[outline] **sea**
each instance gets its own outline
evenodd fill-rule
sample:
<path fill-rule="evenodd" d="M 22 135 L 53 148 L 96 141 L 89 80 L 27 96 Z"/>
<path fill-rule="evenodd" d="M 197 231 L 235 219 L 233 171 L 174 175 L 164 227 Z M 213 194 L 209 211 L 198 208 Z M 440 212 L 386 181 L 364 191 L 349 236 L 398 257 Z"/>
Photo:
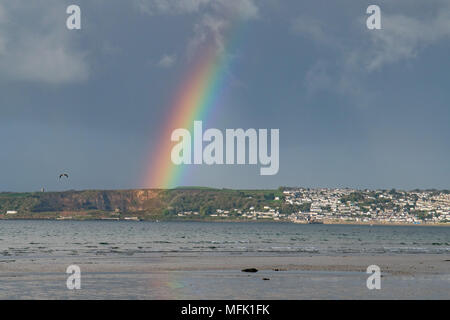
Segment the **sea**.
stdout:
<path fill-rule="evenodd" d="M 83 221 L 3 220 L 0 224 L 0 256 L 7 256 L 16 259 L 48 256 L 101 254 L 106 255 L 137 255 L 152 252 L 214 252 L 285 253 L 338 255 L 343 254 L 401 254 L 430 253 L 441 254 L 450 253 L 450 228 L 430 226 L 383 226 L 353 225 L 311 225 L 287 223 L 241 222 L 181 222 Z"/>

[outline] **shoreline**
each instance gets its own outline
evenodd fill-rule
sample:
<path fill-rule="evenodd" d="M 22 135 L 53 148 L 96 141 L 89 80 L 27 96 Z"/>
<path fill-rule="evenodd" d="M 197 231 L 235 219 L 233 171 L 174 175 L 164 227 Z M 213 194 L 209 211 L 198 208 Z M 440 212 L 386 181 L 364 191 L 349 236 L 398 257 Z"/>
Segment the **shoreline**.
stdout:
<path fill-rule="evenodd" d="M 138 220 L 113 218 L 98 218 L 76 219 L 73 218 L 69 219 L 47 218 L 18 217 L 10 218 L 0 217 L 0 221 L 80 221 L 78 222 L 87 221 L 116 222 L 152 222 L 156 223 L 163 222 L 195 222 L 218 223 L 285 223 L 307 225 L 307 222 L 295 222 L 287 220 L 279 221 L 268 220 L 236 219 L 163 219 L 165 218 L 157 219 L 142 219 Z M 450 227 L 450 223 L 422 223 L 418 224 L 410 223 L 377 222 L 351 222 L 335 220 L 325 220 L 324 223 L 315 225 L 346 225 L 369 226 L 423 226 L 446 227 Z"/>

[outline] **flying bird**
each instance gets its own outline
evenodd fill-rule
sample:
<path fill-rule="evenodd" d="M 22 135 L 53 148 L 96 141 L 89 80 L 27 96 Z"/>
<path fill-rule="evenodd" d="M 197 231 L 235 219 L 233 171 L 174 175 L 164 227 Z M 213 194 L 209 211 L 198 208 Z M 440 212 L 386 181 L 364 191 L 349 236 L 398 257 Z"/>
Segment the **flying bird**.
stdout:
<path fill-rule="evenodd" d="M 67 173 L 63 173 L 59 175 L 59 179 L 62 179 L 60 178 L 64 177 L 68 178 L 69 177 Z"/>

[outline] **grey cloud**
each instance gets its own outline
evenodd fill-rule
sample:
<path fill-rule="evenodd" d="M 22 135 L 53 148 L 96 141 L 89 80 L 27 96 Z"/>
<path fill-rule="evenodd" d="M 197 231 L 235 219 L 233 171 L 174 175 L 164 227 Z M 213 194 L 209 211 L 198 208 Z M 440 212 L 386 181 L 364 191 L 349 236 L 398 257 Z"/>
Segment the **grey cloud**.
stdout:
<path fill-rule="evenodd" d="M 254 0 L 218 0 L 212 3 L 216 13 L 220 13 L 223 15 L 228 16 L 237 17 L 241 19 L 253 19 L 259 17 L 259 9 L 255 4 Z"/>
<path fill-rule="evenodd" d="M 229 15 L 239 16 L 243 18 L 251 18 L 258 15 L 258 9 L 253 0 L 135 0 L 135 3 L 138 9 L 145 13 L 154 15 L 157 14 L 186 14 L 199 12 L 204 10 Z"/>
<path fill-rule="evenodd" d="M 333 83 L 332 82 L 332 77 L 328 72 L 326 63 L 322 61 L 319 61 L 310 68 L 305 77 L 305 85 L 309 93 L 312 94 L 322 90 L 322 89 L 331 87 Z"/>
<path fill-rule="evenodd" d="M 225 34 L 228 29 L 231 22 L 236 19 L 247 20 L 256 19 L 259 15 L 259 11 L 253 0 L 218 0 L 212 2 L 211 10 L 202 14 L 194 29 L 194 35 L 189 42 L 188 47 L 188 55 L 192 56 L 195 51 L 201 46 L 206 43 L 210 44 L 213 43 L 218 51 L 224 51 L 224 40 Z"/>
<path fill-rule="evenodd" d="M 320 20 L 312 17 L 305 16 L 302 16 L 295 18 L 291 25 L 291 28 L 294 33 L 313 39 L 316 42 L 327 45 L 336 45 L 336 43 L 330 35 L 325 31 L 325 27 L 324 23 Z"/>
<path fill-rule="evenodd" d="M 437 42 L 450 37 L 450 5 L 447 4 L 440 8 L 434 17 L 427 19 L 421 19 L 398 14 L 392 15 L 384 13 L 382 17 L 382 30 L 378 30 L 370 33 L 372 42 L 371 54 L 366 57 L 366 63 L 369 71 L 376 70 L 384 65 L 404 59 L 416 57 L 420 50 Z"/>
<path fill-rule="evenodd" d="M 193 29 L 194 34 L 188 43 L 187 53 L 188 57 L 193 55 L 198 48 L 206 43 L 215 45 L 218 50 L 223 50 L 224 31 L 225 33 L 232 19 L 240 19 L 245 20 L 257 18 L 259 15 L 259 9 L 253 0 L 136 0 L 135 4 L 142 12 L 153 15 L 158 14 L 191 14 L 196 13 L 198 17 Z"/>
<path fill-rule="evenodd" d="M 166 54 L 164 55 L 163 55 L 157 64 L 157 66 L 165 68 L 169 68 L 169 67 L 173 66 L 176 61 L 176 55 L 172 55 Z"/>
<path fill-rule="evenodd" d="M 58 1 L 48 1 L 43 5 L 31 4 L 27 1 L 18 0 L 13 2 L 5 1 L 0 1 L 0 78 L 4 81 L 21 81 L 42 82 L 52 84 L 70 83 L 84 80 L 90 75 L 85 53 L 76 49 L 73 43 L 71 32 L 78 32 L 67 30 L 65 24 L 67 16 L 64 5 Z"/>
<path fill-rule="evenodd" d="M 150 14 L 183 14 L 196 12 L 204 5 L 210 3 L 210 0 L 135 0 L 135 3 L 138 9 L 145 13 Z"/>
<path fill-rule="evenodd" d="M 224 33 L 229 24 L 229 22 L 224 18 L 222 18 L 208 14 L 205 14 L 195 26 L 194 29 L 194 36 L 189 40 L 188 47 L 188 56 L 192 57 L 201 45 L 209 43 L 209 44 L 213 43 L 218 50 L 220 51 L 224 50 Z"/>
<path fill-rule="evenodd" d="M 332 58 L 325 58 L 321 57 L 319 62 L 311 67 L 305 78 L 305 86 L 310 95 L 322 90 L 333 91 L 350 98 L 357 105 L 367 105 L 376 93 L 365 85 L 365 79 L 375 72 L 391 64 L 414 58 L 425 48 L 450 37 L 450 6 L 449 2 L 435 1 L 430 3 L 430 7 L 436 10 L 429 10 L 436 13 L 426 15 L 419 12 L 405 10 L 411 2 L 400 2 L 391 7 L 381 5 L 382 17 L 382 30 L 367 30 L 365 20 L 368 16 L 363 15 L 348 23 L 348 32 L 335 33 L 334 26 L 337 21 L 329 21 L 312 17 L 302 16 L 298 17 L 291 22 L 291 29 L 293 33 L 309 38 L 313 42 L 324 48 L 324 52 L 333 53 Z"/>

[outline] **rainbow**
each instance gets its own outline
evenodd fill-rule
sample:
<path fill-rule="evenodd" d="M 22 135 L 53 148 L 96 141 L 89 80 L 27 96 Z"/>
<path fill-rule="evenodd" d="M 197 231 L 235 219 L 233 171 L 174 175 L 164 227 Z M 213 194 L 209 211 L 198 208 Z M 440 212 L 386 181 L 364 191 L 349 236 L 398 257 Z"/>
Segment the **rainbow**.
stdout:
<path fill-rule="evenodd" d="M 171 140 L 172 131 L 178 128 L 184 128 L 192 131 L 194 120 L 201 120 L 205 122 L 214 109 L 222 93 L 228 78 L 230 64 L 232 59 L 225 49 L 217 49 L 216 45 L 210 44 L 207 48 L 203 48 L 201 53 L 197 57 L 182 83 L 169 110 L 168 119 L 161 131 L 161 135 L 158 145 L 155 150 L 151 155 L 150 166 L 146 178 L 145 185 L 157 188 L 173 188 L 179 186 L 182 182 L 186 173 L 186 165 L 173 165 L 170 157 L 173 144 Z M 228 46 L 232 46 L 233 41 L 229 41 Z"/>

